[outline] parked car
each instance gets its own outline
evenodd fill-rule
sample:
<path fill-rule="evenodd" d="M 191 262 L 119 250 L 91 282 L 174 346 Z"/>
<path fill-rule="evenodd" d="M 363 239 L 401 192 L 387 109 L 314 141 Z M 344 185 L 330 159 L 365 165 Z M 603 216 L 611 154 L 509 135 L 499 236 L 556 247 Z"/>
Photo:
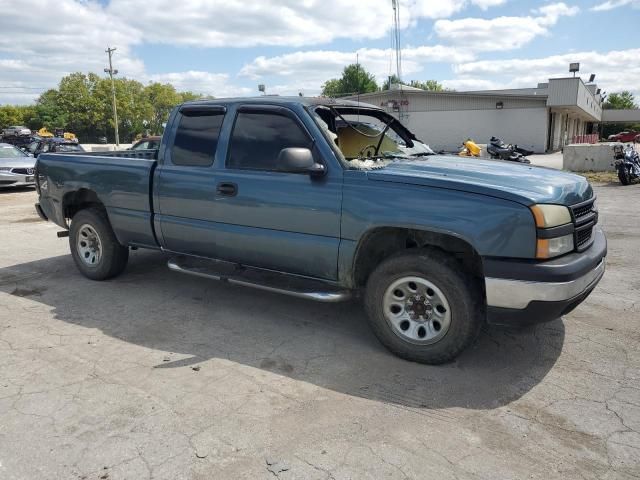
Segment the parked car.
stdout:
<path fill-rule="evenodd" d="M 2 134 L 4 136 L 28 136 L 32 134 L 31 130 L 24 126 L 11 126 L 3 129 Z"/>
<path fill-rule="evenodd" d="M 75 141 L 73 141 L 63 138 L 54 137 L 52 138 L 38 138 L 33 140 L 25 149 L 35 157 L 37 157 L 42 153 L 63 153 L 84 152 L 84 148 Z"/>
<path fill-rule="evenodd" d="M 0 140 L 4 143 L 10 144 L 19 148 L 23 148 L 27 146 L 31 143 L 40 138 L 37 136 L 24 136 L 13 135 L 9 136 L 3 136 Z"/>
<path fill-rule="evenodd" d="M 631 131 L 624 131 L 610 136 L 608 138 L 609 141 L 621 142 L 624 143 L 628 142 L 632 142 L 640 135 L 639 132 Z"/>
<path fill-rule="evenodd" d="M 78 270 L 91 280 L 105 280 L 124 272 L 131 247 L 171 251 L 168 266 L 173 271 L 323 302 L 335 302 L 362 295 L 370 327 L 382 343 L 393 352 L 408 360 L 435 364 L 450 361 L 473 342 L 485 322 L 516 325 L 552 320 L 574 309 L 591 293 L 605 272 L 606 239 L 599 225 L 593 189 L 583 176 L 516 163 L 436 155 L 398 120 L 379 108 L 348 101 L 274 97 L 189 102 L 173 109 L 159 151 L 124 151 L 71 155 L 41 154 L 37 163 L 38 213 L 68 231 L 70 250 Z M 361 131 L 358 121 L 377 127 Z"/>
<path fill-rule="evenodd" d="M 148 136 L 150 137 L 143 138 L 134 143 L 130 148 L 130 150 L 138 150 L 155 149 L 159 148 L 161 140 L 161 136 Z"/>
<path fill-rule="evenodd" d="M 4 143 L 0 143 L 0 187 L 31 186 L 35 185 L 34 175 L 35 159 L 20 149 L 10 144 Z"/>

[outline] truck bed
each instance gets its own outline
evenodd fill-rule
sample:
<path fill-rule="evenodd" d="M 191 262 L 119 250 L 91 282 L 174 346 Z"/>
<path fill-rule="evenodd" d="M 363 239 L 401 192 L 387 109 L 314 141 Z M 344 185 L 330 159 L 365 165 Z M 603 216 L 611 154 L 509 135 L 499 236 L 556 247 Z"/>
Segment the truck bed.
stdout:
<path fill-rule="evenodd" d="M 157 247 L 153 226 L 153 208 L 151 198 L 153 173 L 156 167 L 155 150 L 138 151 L 95 152 L 63 154 L 41 154 L 38 158 L 36 167 L 40 194 L 40 204 L 47 217 L 65 229 L 67 225 L 64 208 L 69 196 L 82 195 L 90 199 L 94 194 L 105 207 L 110 221 L 118 240 L 124 245 L 135 244 Z"/>

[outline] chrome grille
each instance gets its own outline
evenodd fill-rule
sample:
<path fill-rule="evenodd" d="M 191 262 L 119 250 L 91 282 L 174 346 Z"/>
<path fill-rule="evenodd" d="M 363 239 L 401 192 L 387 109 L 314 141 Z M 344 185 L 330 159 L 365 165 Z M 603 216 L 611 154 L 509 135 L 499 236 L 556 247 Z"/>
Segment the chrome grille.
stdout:
<path fill-rule="evenodd" d="M 575 227 L 574 236 L 574 243 L 577 250 L 582 251 L 589 247 L 593 241 L 593 229 L 598 220 L 598 213 L 594 207 L 595 197 L 587 201 L 579 203 L 570 207 L 573 222 Z"/>

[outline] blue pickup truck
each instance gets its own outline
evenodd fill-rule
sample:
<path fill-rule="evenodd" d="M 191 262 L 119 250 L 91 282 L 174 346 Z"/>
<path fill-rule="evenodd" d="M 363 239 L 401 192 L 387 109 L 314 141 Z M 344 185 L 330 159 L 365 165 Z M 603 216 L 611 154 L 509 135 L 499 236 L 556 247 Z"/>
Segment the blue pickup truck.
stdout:
<path fill-rule="evenodd" d="M 586 179 L 572 174 L 514 163 L 436 155 L 390 114 L 370 105 L 327 99 L 266 97 L 192 102 L 174 108 L 158 150 L 68 154 L 41 154 L 36 169 L 39 214 L 67 230 L 71 253 L 80 272 L 92 280 L 105 280 L 124 272 L 130 249 L 145 248 L 166 251 L 170 270 L 329 303 L 361 296 L 373 332 L 388 349 L 407 360 L 435 364 L 450 361 L 473 342 L 485 322 L 518 326 L 555 319 L 575 308 L 591 293 L 605 272 L 606 238 L 599 227 L 594 193 Z"/>

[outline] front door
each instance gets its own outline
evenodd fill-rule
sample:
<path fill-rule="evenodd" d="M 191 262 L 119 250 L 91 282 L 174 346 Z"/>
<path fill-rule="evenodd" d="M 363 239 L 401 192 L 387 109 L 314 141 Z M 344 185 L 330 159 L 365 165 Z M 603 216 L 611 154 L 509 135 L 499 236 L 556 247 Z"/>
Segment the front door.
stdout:
<path fill-rule="evenodd" d="M 337 269 L 342 191 L 342 169 L 322 158 L 313 138 L 299 116 L 290 109 L 278 106 L 241 106 L 236 112 L 224 162 L 218 164 L 216 202 L 216 219 L 220 226 L 218 245 L 224 248 L 225 258 L 261 267 L 332 280 L 337 279 Z M 311 148 L 317 162 L 325 164 L 326 176 L 314 177 L 306 173 L 289 173 L 277 171 L 276 161 L 281 150 L 290 147 Z"/>

